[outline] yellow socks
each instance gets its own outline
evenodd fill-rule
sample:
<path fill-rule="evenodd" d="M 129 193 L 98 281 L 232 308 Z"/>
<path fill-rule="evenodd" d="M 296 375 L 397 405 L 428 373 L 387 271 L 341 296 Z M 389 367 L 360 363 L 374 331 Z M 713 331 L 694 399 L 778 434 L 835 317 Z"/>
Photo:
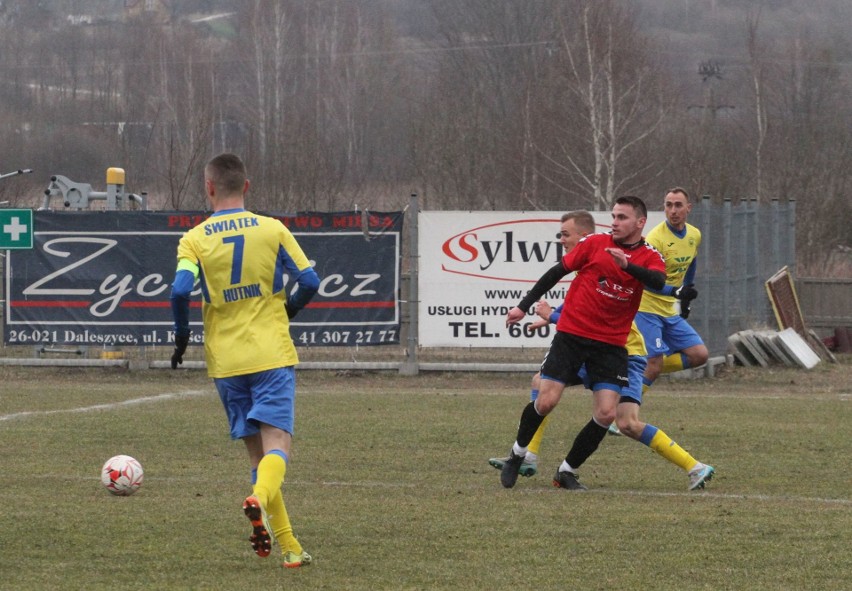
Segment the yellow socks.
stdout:
<path fill-rule="evenodd" d="M 259 464 L 257 470 L 257 479 L 253 489 L 253 493 L 258 499 L 266 511 L 269 512 L 269 503 L 276 492 L 280 493 L 286 471 L 286 455 L 279 450 L 275 450 L 264 455 Z"/>
<path fill-rule="evenodd" d="M 287 511 L 283 501 L 283 496 L 279 488 L 270 499 L 270 503 L 267 507 L 267 516 L 269 524 L 276 538 L 283 553 L 290 551 L 300 555 L 302 551 L 302 547 L 294 535 Z"/>
<path fill-rule="evenodd" d="M 682 353 L 676 351 L 676 353 L 665 356 L 663 360 L 663 364 L 662 373 L 665 374 L 680 371 L 688 367 L 688 365 Z"/>
<path fill-rule="evenodd" d="M 540 445 L 542 440 L 545 429 L 549 421 L 549 415 L 545 416 L 530 442 L 527 447 L 528 451 L 537 455 L 539 454 Z"/>
<path fill-rule="evenodd" d="M 258 466 L 256 481 L 253 488 L 253 492 L 264 508 L 269 525 L 281 548 L 282 553 L 291 552 L 302 554 L 302 547 L 293 534 L 292 528 L 284 502 L 281 489 L 287 469 L 286 454 L 279 450 L 274 450 L 264 455 Z"/>
<path fill-rule="evenodd" d="M 656 432 L 648 443 L 649 447 L 669 461 L 686 471 L 695 466 L 697 462 L 690 454 L 671 439 L 661 430 L 655 428 Z"/>

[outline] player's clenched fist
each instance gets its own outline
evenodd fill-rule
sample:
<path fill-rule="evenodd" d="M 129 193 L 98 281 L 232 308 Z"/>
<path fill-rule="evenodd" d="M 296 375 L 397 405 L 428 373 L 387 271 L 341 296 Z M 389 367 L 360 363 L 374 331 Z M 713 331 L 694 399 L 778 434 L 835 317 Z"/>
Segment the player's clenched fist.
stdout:
<path fill-rule="evenodd" d="M 506 326 L 517 323 L 525 317 L 525 312 L 516 306 L 516 307 L 511 308 L 506 317 Z"/>

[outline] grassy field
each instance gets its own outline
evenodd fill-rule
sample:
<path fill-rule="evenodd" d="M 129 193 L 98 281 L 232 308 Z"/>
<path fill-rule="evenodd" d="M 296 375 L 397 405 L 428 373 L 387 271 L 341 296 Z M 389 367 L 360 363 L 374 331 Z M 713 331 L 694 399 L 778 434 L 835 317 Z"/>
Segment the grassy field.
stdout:
<path fill-rule="evenodd" d="M 852 359 L 837 365 L 821 365 L 811 371 L 733 368 L 712 379 L 662 381 L 650 394 L 642 414 L 702 460 L 717 467 L 717 476 L 704 492 L 688 493 L 686 475 L 642 445 L 622 437 L 609 437 L 580 472 L 590 491 L 576 494 L 551 487 L 551 475 L 592 410 L 588 393 L 571 389 L 554 414 L 542 448 L 541 473 L 506 491 L 486 458 L 505 453 L 512 441 L 530 381 L 527 375 L 426 374 L 422 375 L 300 373 L 295 448 L 284 491 L 297 535 L 316 561 L 310 568 L 282 570 L 274 559 L 258 560 L 247 543 L 248 525 L 239 505 L 249 490 L 244 450 L 227 438 L 224 416 L 210 380 L 200 371 L 0 368 L 0 589 L 209 589 L 448 590 L 651 589 L 838 590 L 852 587 L 852 499 L 850 493 Z M 97 479 L 102 462 L 119 452 L 136 456 L 145 467 L 145 484 L 133 498 L 111 497 Z"/>

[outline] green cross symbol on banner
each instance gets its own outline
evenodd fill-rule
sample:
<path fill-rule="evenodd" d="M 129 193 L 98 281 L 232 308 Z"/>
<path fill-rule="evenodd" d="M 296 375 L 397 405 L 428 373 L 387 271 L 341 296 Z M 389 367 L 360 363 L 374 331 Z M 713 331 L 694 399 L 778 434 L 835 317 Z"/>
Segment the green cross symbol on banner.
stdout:
<path fill-rule="evenodd" d="M 31 209 L 0 209 L 0 249 L 29 249 L 33 248 L 33 217 Z"/>

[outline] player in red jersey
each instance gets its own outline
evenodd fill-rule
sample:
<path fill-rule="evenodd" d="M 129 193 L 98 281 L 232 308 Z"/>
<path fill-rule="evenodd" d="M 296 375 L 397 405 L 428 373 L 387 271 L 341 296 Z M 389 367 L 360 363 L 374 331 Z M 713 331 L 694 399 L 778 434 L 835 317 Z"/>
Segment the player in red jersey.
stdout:
<path fill-rule="evenodd" d="M 628 356 L 625 346 L 645 285 L 660 290 L 665 283 L 665 262 L 659 252 L 645 243 L 641 236 L 648 216 L 646 206 L 639 197 L 627 196 L 617 198 L 612 210 L 612 230 L 610 234 L 594 234 L 585 237 L 558 263 L 544 274 L 517 306 L 510 310 L 506 318 L 507 326 L 523 319 L 530 307 L 567 274 L 576 271 L 576 276 L 567 293 L 555 336 L 541 367 L 541 385 L 538 397 L 523 409 L 515 442 L 501 471 L 501 483 L 506 489 L 514 486 L 529 443 L 544 418 L 556 407 L 567 384 L 576 383 L 578 370 L 585 364 L 593 395 L 593 420 L 583 429 L 591 432 L 584 439 L 597 447 L 615 417 L 621 389 L 627 385 Z M 565 460 L 553 480 L 560 487 L 560 479 L 570 477 Z"/>

